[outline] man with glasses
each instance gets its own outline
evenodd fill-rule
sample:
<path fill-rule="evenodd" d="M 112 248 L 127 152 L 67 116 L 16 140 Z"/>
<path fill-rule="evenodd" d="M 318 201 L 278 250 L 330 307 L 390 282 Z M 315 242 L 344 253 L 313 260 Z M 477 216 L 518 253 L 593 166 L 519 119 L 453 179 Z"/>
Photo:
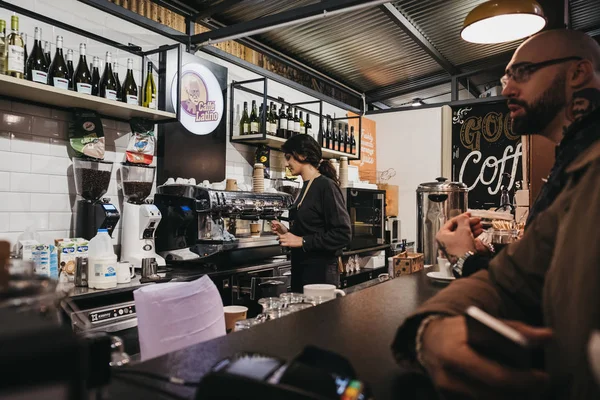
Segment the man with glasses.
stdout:
<path fill-rule="evenodd" d="M 521 241 L 509 245 L 491 261 L 489 269 L 456 281 L 427 302 L 400 326 L 393 348 L 398 361 L 416 361 L 428 372 L 436 386 L 443 390 L 474 398 L 536 398 L 541 395 L 559 399 L 600 399 L 600 389 L 593 380 L 587 353 L 587 344 L 592 331 L 600 327 L 600 183 L 600 46 L 589 36 L 576 31 L 556 30 L 541 33 L 525 41 L 515 52 L 501 80 L 512 120 L 513 132 L 525 135 L 540 134 L 557 143 L 556 160 L 547 183 L 532 208 L 526 231 Z M 464 311 L 473 304 L 496 317 L 507 321 L 533 344 L 544 349 L 545 362 L 535 368 L 512 368 L 478 354 L 468 344 Z M 448 222 L 436 237 L 452 261 L 465 262 L 476 251 L 469 215 L 461 215 Z"/>

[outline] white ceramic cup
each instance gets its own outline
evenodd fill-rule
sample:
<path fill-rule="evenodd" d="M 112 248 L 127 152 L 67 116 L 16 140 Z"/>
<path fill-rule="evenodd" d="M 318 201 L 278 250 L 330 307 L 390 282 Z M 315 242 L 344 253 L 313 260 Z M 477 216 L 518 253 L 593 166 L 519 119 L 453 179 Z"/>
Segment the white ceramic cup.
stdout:
<path fill-rule="evenodd" d="M 439 271 L 442 275 L 447 277 L 451 277 L 453 276 L 451 263 L 445 258 L 441 257 L 438 257 L 437 259 Z"/>
<path fill-rule="evenodd" d="M 336 294 L 340 294 L 342 296 L 346 295 L 343 290 L 337 289 L 335 285 L 327 284 L 310 284 L 308 285 L 304 285 L 303 290 L 305 296 L 310 297 L 317 297 L 328 298 L 332 299 L 336 297 Z"/>
<path fill-rule="evenodd" d="M 120 284 L 125 283 L 129 283 L 134 276 L 135 276 L 135 272 L 132 272 L 130 268 L 130 263 L 125 261 L 126 262 L 119 262 L 117 265 L 117 283 Z"/>

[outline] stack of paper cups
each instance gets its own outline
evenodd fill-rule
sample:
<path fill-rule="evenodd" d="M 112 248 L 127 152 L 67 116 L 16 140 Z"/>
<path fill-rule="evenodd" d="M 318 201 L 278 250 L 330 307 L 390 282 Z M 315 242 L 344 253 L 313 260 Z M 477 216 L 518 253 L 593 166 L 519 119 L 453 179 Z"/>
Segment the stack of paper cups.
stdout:
<path fill-rule="evenodd" d="M 348 157 L 344 156 L 343 155 L 340 159 L 339 175 L 340 187 L 344 188 L 348 186 Z"/>
<path fill-rule="evenodd" d="M 256 163 L 255 165 L 254 163 L 253 178 L 253 191 L 256 192 L 264 192 L 264 165 L 260 163 Z"/>
<path fill-rule="evenodd" d="M 330 161 L 335 170 L 336 174 L 339 180 L 339 164 L 338 160 L 334 159 L 331 159 Z"/>

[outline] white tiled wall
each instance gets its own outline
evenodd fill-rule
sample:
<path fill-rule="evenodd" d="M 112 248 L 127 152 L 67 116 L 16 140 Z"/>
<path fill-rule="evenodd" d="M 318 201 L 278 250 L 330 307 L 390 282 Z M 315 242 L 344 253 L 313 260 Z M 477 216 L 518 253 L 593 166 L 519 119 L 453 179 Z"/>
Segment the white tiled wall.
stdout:
<path fill-rule="evenodd" d="M 0 99 L 0 239 L 6 239 L 14 243 L 22 232 L 29 227 L 35 227 L 44 242 L 52 242 L 55 238 L 71 236 L 72 216 L 71 211 L 75 201 L 75 191 L 71 163 L 67 152 L 68 144 L 67 128 L 68 112 Z M 122 43 L 133 43 L 147 50 L 173 42 L 158 34 L 151 32 L 75 0 L 6 0 L 12 3 Z M 75 53 L 74 63 L 77 64 L 79 42 L 87 43 L 88 63 L 95 55 L 101 59 L 100 72 L 104 69 L 103 63 L 105 52 L 109 50 L 120 63 L 119 76 L 124 79 L 127 58 L 131 56 L 127 53 L 25 17 L 19 16 L 20 30 L 28 35 L 28 51 L 33 45 L 33 33 L 36 26 L 42 27 L 43 39 L 51 42 L 54 57 L 56 34 L 64 37 L 64 50 L 71 48 Z M 228 143 L 226 150 L 226 176 L 237 180 L 242 189 L 250 189 L 255 147 Z M 106 160 L 118 162 L 123 161 L 130 130 L 127 124 L 110 120 L 103 120 L 107 146 Z M 256 74 L 199 51 L 197 55 L 224 66 L 229 69 L 229 82 L 258 78 Z M 282 97 L 291 102 L 299 102 L 313 99 L 284 85 L 269 81 L 269 94 L 275 97 Z M 237 131 L 243 101 L 262 100 L 236 90 L 236 109 L 233 122 L 227 117 L 227 135 L 228 139 L 231 123 Z M 271 152 L 271 166 L 273 178 L 282 177 L 284 160 L 280 152 Z M 116 167 L 106 196 L 121 210 L 116 179 Z M 142 82 L 140 67 L 141 58 L 134 57 L 134 76 L 139 86 Z M 343 110 L 324 103 L 324 114 L 345 115 Z M 113 235 L 113 243 L 120 243 L 121 228 L 119 223 Z M 0 18 L 9 21 L 11 13 L 0 7 Z M 315 129 L 318 124 L 317 120 L 311 120 Z M 254 89 L 263 90 L 257 84 Z M 204 181 L 200 175 L 196 180 Z"/>

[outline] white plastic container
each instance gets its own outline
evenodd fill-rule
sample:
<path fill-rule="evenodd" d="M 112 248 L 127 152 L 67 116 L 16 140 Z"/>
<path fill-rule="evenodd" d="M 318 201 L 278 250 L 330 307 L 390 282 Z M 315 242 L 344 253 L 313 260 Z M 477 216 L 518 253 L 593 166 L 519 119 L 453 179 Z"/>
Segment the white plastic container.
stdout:
<path fill-rule="evenodd" d="M 106 229 L 99 229 L 97 235 L 90 240 L 88 247 L 88 287 L 96 289 L 107 289 L 117 287 L 117 257 L 114 251 L 111 238 Z"/>

